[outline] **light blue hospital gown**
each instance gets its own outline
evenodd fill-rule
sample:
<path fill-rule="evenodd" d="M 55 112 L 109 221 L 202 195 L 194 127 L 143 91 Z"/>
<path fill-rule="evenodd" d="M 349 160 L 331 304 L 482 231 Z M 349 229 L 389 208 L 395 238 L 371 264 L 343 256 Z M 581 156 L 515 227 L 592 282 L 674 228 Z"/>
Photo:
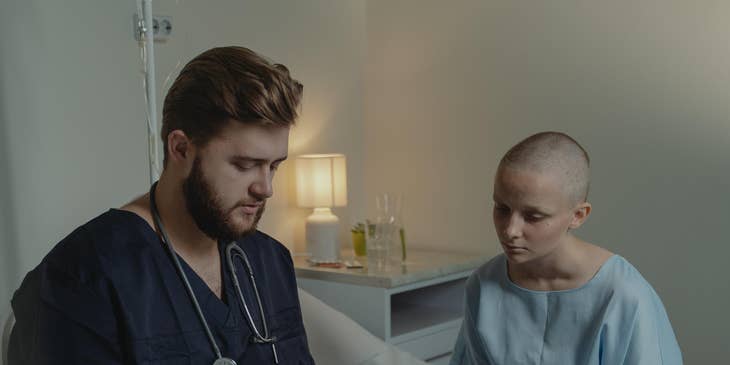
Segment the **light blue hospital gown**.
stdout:
<path fill-rule="evenodd" d="M 522 288 L 511 282 L 507 274 L 506 257 L 502 254 L 492 259 L 474 272 L 467 282 L 465 316 L 455 347 L 451 365 L 477 364 L 482 365 L 546 365 L 550 364 L 611 365 L 627 364 L 638 365 L 682 364 L 681 352 L 662 302 L 651 286 L 631 264 L 618 255 L 611 256 L 589 282 L 578 288 L 560 291 L 535 291 Z"/>

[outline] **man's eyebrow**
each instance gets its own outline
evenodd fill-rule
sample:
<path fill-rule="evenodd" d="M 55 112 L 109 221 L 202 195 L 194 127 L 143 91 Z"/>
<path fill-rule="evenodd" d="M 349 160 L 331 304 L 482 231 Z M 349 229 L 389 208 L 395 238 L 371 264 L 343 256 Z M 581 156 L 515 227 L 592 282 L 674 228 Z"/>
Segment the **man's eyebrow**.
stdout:
<path fill-rule="evenodd" d="M 241 155 L 237 155 L 230 158 L 233 160 L 237 162 L 246 162 L 263 163 L 267 163 L 268 161 L 267 159 L 259 158 L 248 156 Z M 282 157 L 272 161 L 272 163 L 278 163 L 283 161 L 287 159 L 288 157 L 289 156 L 284 156 Z"/>

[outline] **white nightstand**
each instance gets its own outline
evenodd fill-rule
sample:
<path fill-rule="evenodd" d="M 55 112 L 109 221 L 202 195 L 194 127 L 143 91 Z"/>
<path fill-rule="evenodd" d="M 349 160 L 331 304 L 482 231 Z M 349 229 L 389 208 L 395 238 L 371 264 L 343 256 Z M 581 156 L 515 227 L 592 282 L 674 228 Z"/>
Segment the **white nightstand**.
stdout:
<path fill-rule="evenodd" d="M 419 358 L 440 364 L 446 363 L 455 342 L 462 319 L 464 303 L 464 286 L 466 279 L 476 267 L 487 261 L 488 257 L 482 256 L 410 249 L 407 264 L 384 271 L 369 271 L 366 267 L 362 269 L 335 269 L 310 266 L 305 257 L 295 257 L 294 261 L 298 284 L 301 288 L 350 317 L 372 333 L 385 341 L 413 354 Z M 344 258 L 352 257 L 351 251 L 342 253 Z"/>

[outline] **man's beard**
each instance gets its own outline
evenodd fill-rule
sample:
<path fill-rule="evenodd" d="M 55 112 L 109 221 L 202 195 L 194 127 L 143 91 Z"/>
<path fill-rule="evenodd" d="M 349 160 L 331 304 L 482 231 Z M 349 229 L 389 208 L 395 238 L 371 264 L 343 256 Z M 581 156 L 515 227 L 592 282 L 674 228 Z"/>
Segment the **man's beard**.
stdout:
<path fill-rule="evenodd" d="M 212 190 L 211 186 L 205 178 L 202 171 L 200 159 L 196 157 L 190 174 L 183 183 L 183 193 L 188 211 L 192 217 L 199 229 L 208 236 L 217 241 L 226 243 L 237 240 L 255 231 L 258 223 L 264 211 L 265 205 L 265 199 L 256 213 L 251 226 L 245 229 L 237 229 L 230 220 L 232 211 L 244 204 L 241 201 L 226 211 L 218 197 Z"/>

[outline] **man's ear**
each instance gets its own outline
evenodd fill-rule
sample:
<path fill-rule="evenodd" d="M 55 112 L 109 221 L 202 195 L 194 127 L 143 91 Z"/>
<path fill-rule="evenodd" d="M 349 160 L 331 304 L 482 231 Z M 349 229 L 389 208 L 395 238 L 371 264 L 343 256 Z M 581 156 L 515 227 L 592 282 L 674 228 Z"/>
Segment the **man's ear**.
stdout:
<path fill-rule="evenodd" d="M 587 219 L 591 212 L 592 208 L 591 204 L 587 202 L 583 202 L 576 205 L 573 209 L 573 215 L 571 221 L 569 225 L 569 229 L 575 229 L 581 226 Z"/>
<path fill-rule="evenodd" d="M 184 166 L 186 170 L 191 166 L 194 159 L 194 146 L 191 141 L 182 130 L 174 130 L 167 135 L 167 154 L 169 162 L 173 164 L 173 165 Z"/>

